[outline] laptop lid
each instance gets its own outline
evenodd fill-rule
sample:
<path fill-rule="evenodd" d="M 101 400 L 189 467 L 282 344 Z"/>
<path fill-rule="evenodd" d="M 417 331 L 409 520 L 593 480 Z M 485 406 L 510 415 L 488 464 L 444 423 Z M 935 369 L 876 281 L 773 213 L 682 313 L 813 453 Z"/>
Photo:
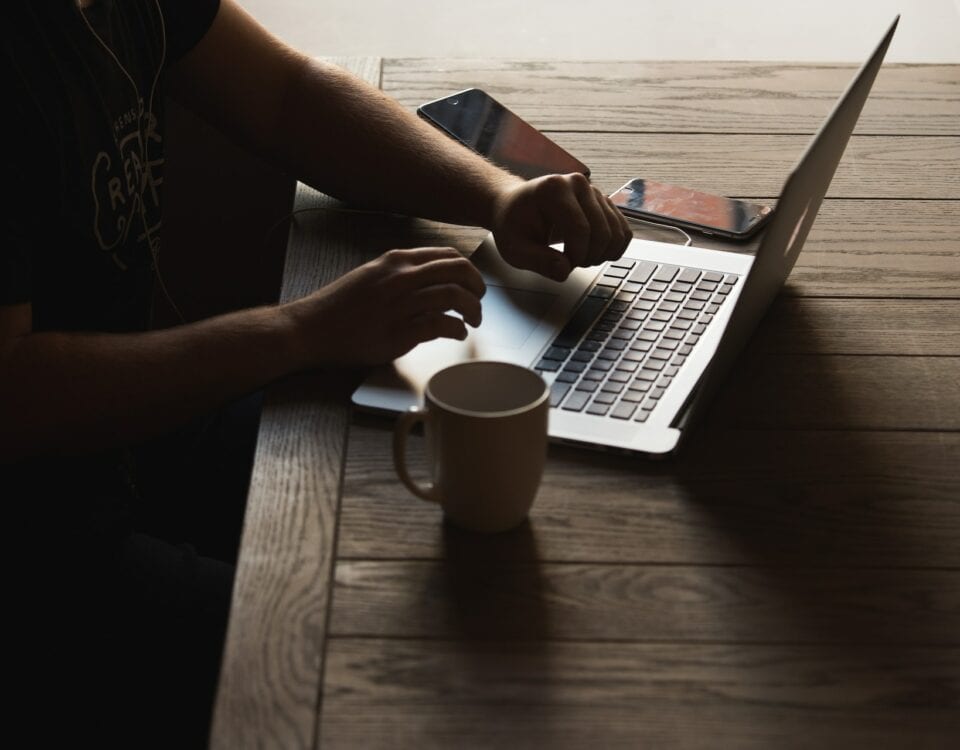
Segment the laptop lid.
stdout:
<path fill-rule="evenodd" d="M 763 236 L 753 264 L 745 281 L 743 291 L 710 364 L 696 390 L 695 397 L 678 422 L 681 429 L 709 401 L 787 279 L 808 235 L 876 77 L 899 21 L 898 14 L 874 51 L 855 76 L 811 141 L 784 184 L 773 218 Z"/>

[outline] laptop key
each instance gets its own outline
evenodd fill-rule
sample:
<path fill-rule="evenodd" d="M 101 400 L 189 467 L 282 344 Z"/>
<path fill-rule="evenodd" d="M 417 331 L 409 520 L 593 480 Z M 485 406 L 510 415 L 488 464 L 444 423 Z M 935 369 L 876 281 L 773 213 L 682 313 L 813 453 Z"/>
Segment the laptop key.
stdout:
<path fill-rule="evenodd" d="M 708 281 L 715 282 L 721 282 L 724 278 L 723 274 L 716 272 L 704 272 L 704 279 Z"/>
<path fill-rule="evenodd" d="M 678 275 L 676 280 L 686 283 L 695 283 L 700 275 L 700 271 L 698 269 L 687 267 L 683 267 Z"/>
<path fill-rule="evenodd" d="M 625 383 L 632 381 L 632 375 L 628 372 L 616 370 L 612 372 L 609 376 L 608 382 Z"/>
<path fill-rule="evenodd" d="M 640 423 L 644 422 L 648 419 L 650 411 L 641 410 L 637 411 L 633 419 L 634 422 Z"/>
<path fill-rule="evenodd" d="M 564 372 L 578 373 L 582 373 L 586 368 L 585 363 L 579 362 L 569 362 L 564 368 Z"/>
<path fill-rule="evenodd" d="M 572 357 L 572 361 L 584 362 L 588 362 L 592 361 L 594 357 L 594 352 L 588 352 L 579 350 L 574 353 Z"/>
<path fill-rule="evenodd" d="M 645 358 L 647 356 L 645 352 L 639 351 L 634 351 L 631 347 L 631 350 L 625 352 L 621 364 L 642 362 Z M 647 341 L 642 343 L 648 343 Z"/>
<path fill-rule="evenodd" d="M 632 361 L 626 357 L 616 365 L 616 370 L 630 373 L 634 372 L 638 369 L 639 363 L 638 361 Z"/>
<path fill-rule="evenodd" d="M 555 407 L 559 405 L 570 389 L 570 384 L 555 381 L 550 388 L 550 406 Z"/>
<path fill-rule="evenodd" d="M 592 371 L 597 371 L 606 372 L 612 369 L 615 359 L 598 359 L 593 364 L 590 369 Z"/>
<path fill-rule="evenodd" d="M 561 369 L 563 363 L 560 361 L 549 359 L 541 359 L 535 367 L 536 370 L 548 372 L 555 372 Z"/>
<path fill-rule="evenodd" d="M 616 402 L 617 398 L 616 394 L 604 392 L 600 392 L 595 395 L 592 403 L 596 404 L 611 405 Z"/>
<path fill-rule="evenodd" d="M 739 279 L 739 276 L 731 274 L 727 274 L 724 279 L 724 283 L 731 286 L 736 284 Z"/>
<path fill-rule="evenodd" d="M 562 403 L 562 407 L 564 410 L 580 412 L 585 407 L 590 398 L 590 394 L 582 391 L 574 391 Z"/>
<path fill-rule="evenodd" d="M 594 321 L 604 309 L 605 301 L 598 297 L 591 296 L 586 298 L 554 341 L 554 346 L 565 348 L 573 348 L 587 332 Z"/>
<path fill-rule="evenodd" d="M 607 393 L 618 394 L 622 392 L 625 387 L 625 383 L 611 382 L 607 382 L 601 387 L 601 391 Z"/>
<path fill-rule="evenodd" d="M 608 266 L 606 270 L 604 271 L 603 276 L 619 280 L 624 279 L 628 275 L 629 269 L 612 266 Z"/>
<path fill-rule="evenodd" d="M 612 418 L 627 420 L 631 418 L 636 410 L 636 404 L 624 401 L 622 401 L 612 410 L 611 415 Z"/>
<path fill-rule="evenodd" d="M 635 294 L 639 292 L 643 287 L 643 285 L 635 282 L 627 281 L 622 285 L 621 290 L 626 293 Z"/>
<path fill-rule="evenodd" d="M 579 375 L 577 373 L 567 372 L 560 372 L 556 377 L 555 382 L 570 384 L 571 383 L 575 383 L 579 379 Z"/>
<path fill-rule="evenodd" d="M 629 258 L 621 258 L 609 262 L 608 266 L 612 268 L 620 268 L 631 269 L 635 266 L 635 261 Z"/>
<path fill-rule="evenodd" d="M 590 405 L 590 406 L 585 413 L 598 416 L 605 416 L 609 410 L 609 405 L 599 404 L 594 403 Z"/>
<path fill-rule="evenodd" d="M 585 380 L 576 385 L 576 391 L 581 391 L 589 393 L 595 392 L 599 387 L 599 382 L 589 380 Z"/>
<path fill-rule="evenodd" d="M 631 388 L 626 391 L 621 398 L 622 402 L 636 403 L 641 402 L 646 395 L 642 392 Z"/>
<path fill-rule="evenodd" d="M 604 380 L 606 376 L 606 372 L 601 371 L 596 369 L 592 369 L 583 374 L 583 380 L 598 382 Z"/>
<path fill-rule="evenodd" d="M 646 283 L 656 268 L 656 264 L 649 261 L 640 261 L 629 277 L 629 282 Z"/>
<path fill-rule="evenodd" d="M 655 281 L 664 282 L 668 283 L 674 279 L 679 269 L 679 267 L 668 264 L 663 264 L 658 271 L 654 274 L 653 279 Z"/>
<path fill-rule="evenodd" d="M 544 355 L 545 359 L 564 361 L 569 357 L 572 349 L 554 346 L 551 346 Z"/>

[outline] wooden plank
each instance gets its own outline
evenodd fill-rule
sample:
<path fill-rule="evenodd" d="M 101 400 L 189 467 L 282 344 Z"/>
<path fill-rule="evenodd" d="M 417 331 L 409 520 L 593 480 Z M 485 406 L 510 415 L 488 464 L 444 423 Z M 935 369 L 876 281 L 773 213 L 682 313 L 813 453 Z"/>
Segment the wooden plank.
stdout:
<path fill-rule="evenodd" d="M 341 477 L 348 422 L 348 395 L 353 384 L 339 374 L 294 378 L 269 388 L 262 418 L 251 483 L 211 738 L 212 748 L 275 747 L 309 747 L 314 744 Z M 337 278 L 359 262 L 350 244 L 350 215 L 320 211 L 292 224 L 280 300 L 291 300 Z M 379 83 L 380 62 L 376 57 L 331 60 L 371 82 Z M 295 205 L 298 210 L 325 205 L 326 198 L 299 185 Z"/>
<path fill-rule="evenodd" d="M 759 355 L 741 358 L 711 413 L 710 420 L 718 424 L 759 429 L 924 430 L 960 430 L 960 359 L 954 357 Z"/>
<path fill-rule="evenodd" d="M 845 569 L 825 568 L 578 564 L 503 563 L 475 547 L 444 561 L 341 562 L 337 567 L 330 636 L 456 639 L 463 636 L 501 640 L 551 640 L 788 643 L 872 643 L 960 645 L 960 570 Z"/>
<path fill-rule="evenodd" d="M 854 75 L 856 65 L 761 62 L 706 62 L 512 61 L 492 59 L 389 59 L 384 64 L 384 90 L 411 108 L 467 87 L 481 87 L 540 129 L 622 132 L 814 133 Z M 960 135 L 960 65 L 915 65 L 886 63 L 881 70 L 862 115 L 859 132 L 875 134 Z"/>
<path fill-rule="evenodd" d="M 355 416 L 346 468 L 339 548 L 341 559 L 441 559 L 476 548 L 501 561 L 721 564 L 835 566 L 960 567 L 960 433 L 775 432 L 724 430 L 698 426 L 678 456 L 662 462 L 553 446 L 528 529 L 494 537 L 470 535 L 444 525 L 436 508 L 405 493 L 389 461 L 392 420 Z M 413 437 L 407 457 L 413 472 L 425 473 L 422 439 Z"/>
<path fill-rule="evenodd" d="M 582 748 L 672 747 L 685 748 L 949 747 L 960 732 L 960 649 L 855 645 L 836 646 L 555 643 L 544 642 L 390 641 L 363 639 L 330 639 L 322 738 L 323 748 L 465 747 Z"/>
<path fill-rule="evenodd" d="M 783 293 L 792 296 L 921 297 L 960 297 L 960 221 L 957 204 L 948 201 L 898 200 L 826 200 Z M 451 245 L 466 253 L 472 252 L 487 232 L 475 228 L 457 227 L 424 221 L 412 221 L 395 217 L 380 223 L 383 233 L 381 244 L 383 248 L 425 245 Z M 676 242 L 677 234 L 636 225 L 636 236 L 659 241 Z M 711 242 L 698 236 L 695 245 L 729 250 L 741 248 L 727 243 Z"/>
<path fill-rule="evenodd" d="M 938 355 L 960 356 L 960 300 L 928 300 L 799 298 L 783 296 L 777 299 L 759 328 L 753 345 L 758 352 L 783 354 Z"/>
<path fill-rule="evenodd" d="M 750 196 L 777 198 L 789 172 L 801 157 L 810 139 L 804 135 L 704 134 L 664 134 L 580 133 L 553 133 L 554 140 L 591 167 L 593 181 L 606 193 L 612 192 L 631 178 L 637 176 L 735 197 Z M 960 136 L 860 136 L 855 134 L 850 140 L 827 195 L 835 198 L 960 199 Z M 954 204 L 943 209 L 956 220 L 960 207 Z"/>

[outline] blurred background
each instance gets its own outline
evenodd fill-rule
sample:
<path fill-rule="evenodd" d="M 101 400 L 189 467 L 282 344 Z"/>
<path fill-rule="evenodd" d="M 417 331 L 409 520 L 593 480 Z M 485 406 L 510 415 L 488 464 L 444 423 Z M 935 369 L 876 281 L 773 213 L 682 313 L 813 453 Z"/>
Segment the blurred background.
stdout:
<path fill-rule="evenodd" d="M 633 0 L 623 3 L 570 0 L 484 0 L 464 3 L 437 0 L 240 0 L 244 6 L 275 34 L 311 55 L 371 55 L 383 57 L 507 57 L 516 59 L 767 60 L 861 62 L 897 12 L 903 17 L 886 60 L 893 62 L 960 62 L 960 0 L 722 0 Z"/>

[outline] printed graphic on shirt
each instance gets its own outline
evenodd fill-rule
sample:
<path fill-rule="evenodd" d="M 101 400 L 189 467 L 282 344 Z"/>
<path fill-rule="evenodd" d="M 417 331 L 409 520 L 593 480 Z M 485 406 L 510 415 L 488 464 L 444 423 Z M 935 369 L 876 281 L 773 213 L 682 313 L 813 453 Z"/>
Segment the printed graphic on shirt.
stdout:
<path fill-rule="evenodd" d="M 133 252 L 143 244 L 154 258 L 159 250 L 161 221 L 159 189 L 162 183 L 163 149 L 156 116 L 152 111 L 139 118 L 137 109 L 131 108 L 116 118 L 112 124 L 115 148 L 99 151 L 94 159 L 91 174 L 91 188 L 94 208 L 93 235 L 101 249 L 110 253 L 117 266 L 125 270 Z M 142 112 L 143 104 L 142 99 L 139 106 Z"/>

